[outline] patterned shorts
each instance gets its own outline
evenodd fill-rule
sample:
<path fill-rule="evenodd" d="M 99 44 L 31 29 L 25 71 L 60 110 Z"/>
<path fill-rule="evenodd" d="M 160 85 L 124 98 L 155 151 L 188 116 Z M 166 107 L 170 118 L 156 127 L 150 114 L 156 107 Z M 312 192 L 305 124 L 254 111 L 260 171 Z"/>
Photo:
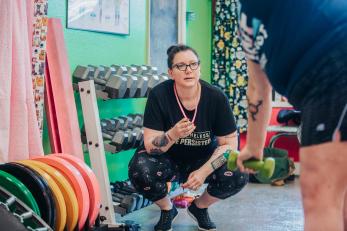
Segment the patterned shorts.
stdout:
<path fill-rule="evenodd" d="M 148 199 L 154 201 L 160 200 L 166 196 L 168 192 L 167 189 L 167 182 L 177 181 L 181 183 L 185 182 L 190 173 L 196 170 L 204 164 L 207 160 L 192 161 L 193 165 L 184 165 L 176 163 L 167 155 L 165 153 L 160 155 L 153 155 L 149 154 L 143 149 L 139 148 L 134 155 L 129 164 L 129 170 L 128 172 L 130 180 L 138 192 Z M 211 195 L 220 199 L 224 199 L 238 193 L 248 182 L 248 175 L 239 171 L 229 171 L 225 165 L 216 170 L 208 176 L 205 183 L 208 183 L 207 191 Z"/>

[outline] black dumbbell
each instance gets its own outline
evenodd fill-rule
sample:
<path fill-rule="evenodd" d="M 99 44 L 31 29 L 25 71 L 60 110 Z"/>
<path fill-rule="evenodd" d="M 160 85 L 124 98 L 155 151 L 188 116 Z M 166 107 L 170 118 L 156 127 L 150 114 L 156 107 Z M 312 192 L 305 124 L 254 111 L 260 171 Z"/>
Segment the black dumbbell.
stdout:
<path fill-rule="evenodd" d="M 118 152 L 125 149 L 127 146 L 129 138 L 129 133 L 122 130 L 118 130 L 120 131 L 115 132 L 111 140 L 110 145 L 114 146 L 116 147 L 116 151 Z"/>
<path fill-rule="evenodd" d="M 89 74 L 89 68 L 85 66 L 79 65 L 77 65 L 77 66 L 73 73 L 73 82 L 76 83 L 82 81 L 86 81 L 92 79 Z"/>
<path fill-rule="evenodd" d="M 141 114 L 135 113 L 137 114 L 128 114 L 128 117 L 131 117 L 133 120 L 133 127 L 142 127 L 143 125 L 143 115 Z"/>
<path fill-rule="evenodd" d="M 137 210 L 141 208 L 142 208 L 143 202 L 143 198 L 144 200 L 143 196 L 136 192 L 128 191 L 127 191 L 123 189 L 117 189 L 113 192 L 116 193 L 118 193 L 122 195 L 127 195 L 132 196 L 136 198 L 136 206 L 135 210 Z"/>
<path fill-rule="evenodd" d="M 116 71 L 116 73 L 114 74 L 119 75 L 128 74 L 127 69 L 124 65 L 111 65 L 111 67 L 113 67 Z"/>
<path fill-rule="evenodd" d="M 119 119 L 123 119 L 124 121 L 124 130 L 127 129 L 132 129 L 134 127 L 133 124 L 133 118 L 129 116 L 123 115 L 118 117 Z M 120 129 L 122 129 L 121 127 Z"/>
<path fill-rule="evenodd" d="M 115 128 L 116 132 L 118 130 L 124 130 L 126 129 L 125 124 L 126 126 L 124 119 L 117 117 L 110 119 L 113 120 L 115 123 Z"/>
<path fill-rule="evenodd" d="M 136 74 L 133 75 L 136 76 L 138 78 L 136 91 L 135 93 L 135 97 L 140 98 L 145 97 L 146 95 L 147 90 L 148 86 L 148 82 L 149 80 L 147 76 L 140 75 Z"/>
<path fill-rule="evenodd" d="M 125 123 L 124 119 L 116 117 L 113 118 L 109 120 L 112 120 L 115 124 L 115 131 L 121 130 L 125 130 L 126 129 L 125 124 Z"/>
<path fill-rule="evenodd" d="M 146 74 L 145 76 L 149 77 L 148 78 L 148 85 L 146 93 L 146 97 L 147 97 L 149 93 L 155 86 L 159 84 L 161 79 L 160 78 L 158 75 L 154 74 Z"/>
<path fill-rule="evenodd" d="M 137 72 L 136 70 L 136 74 L 142 75 L 148 72 L 147 67 L 142 65 L 138 65 L 132 64 L 131 66 L 136 68 Z"/>
<path fill-rule="evenodd" d="M 110 140 L 112 140 L 115 134 L 115 132 L 110 131 L 106 130 L 102 130 L 102 136 L 105 141 Z"/>
<path fill-rule="evenodd" d="M 114 137 L 116 132 L 120 130 L 126 130 L 124 120 L 120 118 L 115 118 L 113 119 L 102 119 L 100 123 L 102 132 L 102 135 L 105 140 L 113 140 Z M 115 139 L 115 143 L 110 144 L 117 147 L 116 148 L 117 150 L 124 149 L 122 143 L 128 141 L 124 141 L 119 137 L 122 137 L 123 132 L 120 132 Z M 117 145 L 115 144 L 116 142 L 117 144 Z"/>
<path fill-rule="evenodd" d="M 113 99 L 116 98 L 124 98 L 127 88 L 128 80 L 127 78 L 119 75 L 114 75 L 113 73 L 108 80 L 105 87 L 104 91 L 108 93 L 108 97 Z"/>
<path fill-rule="evenodd" d="M 113 67 L 109 67 L 101 65 L 99 67 L 98 66 L 94 72 L 94 80 L 96 89 L 101 90 L 105 90 L 106 84 L 112 74 L 115 74 L 115 70 Z"/>
<path fill-rule="evenodd" d="M 133 148 L 135 148 L 139 147 L 141 143 L 143 140 L 143 129 L 138 127 L 136 127 L 132 130 L 136 135 L 136 137 L 135 142 Z"/>
<path fill-rule="evenodd" d="M 112 182 L 110 183 L 114 191 L 120 190 L 129 193 L 138 193 L 138 192 L 135 188 L 128 179 L 127 181 L 118 181 Z M 149 201 L 146 198 L 146 205 L 151 201 Z M 145 198 L 144 199 L 145 201 Z"/>
<path fill-rule="evenodd" d="M 136 137 L 137 133 L 131 129 L 128 129 L 124 131 L 127 135 L 128 133 L 128 138 L 127 143 L 126 141 L 123 145 L 123 150 L 128 150 L 134 148 L 136 143 Z"/>
<path fill-rule="evenodd" d="M 124 96 L 124 98 L 133 98 L 135 95 L 137 88 L 138 77 L 137 77 L 133 75 L 126 74 L 121 76 L 126 77 L 127 81 L 127 85 L 126 90 Z"/>
<path fill-rule="evenodd" d="M 153 66 L 147 65 L 143 65 L 148 68 L 146 69 L 148 70 L 147 73 L 152 74 L 158 74 L 158 68 Z"/>
<path fill-rule="evenodd" d="M 127 74 L 131 75 L 136 74 L 138 74 L 138 71 L 136 67 L 134 66 L 123 66 L 126 68 L 127 72 Z"/>
<path fill-rule="evenodd" d="M 136 208 L 137 204 L 137 199 L 135 196 L 129 195 L 125 195 L 118 193 L 112 193 L 112 198 L 114 202 L 116 202 L 120 203 L 120 206 L 126 209 L 127 213 L 133 212 Z"/>
<path fill-rule="evenodd" d="M 94 80 L 95 80 L 95 79 L 98 75 L 99 74 L 99 70 L 97 66 L 91 65 L 86 66 L 88 67 L 88 71 L 89 71 L 88 73 L 89 79 Z"/>
<path fill-rule="evenodd" d="M 103 131 L 103 128 L 109 131 L 116 132 L 116 121 L 112 119 L 102 119 L 101 122 L 101 127 Z"/>

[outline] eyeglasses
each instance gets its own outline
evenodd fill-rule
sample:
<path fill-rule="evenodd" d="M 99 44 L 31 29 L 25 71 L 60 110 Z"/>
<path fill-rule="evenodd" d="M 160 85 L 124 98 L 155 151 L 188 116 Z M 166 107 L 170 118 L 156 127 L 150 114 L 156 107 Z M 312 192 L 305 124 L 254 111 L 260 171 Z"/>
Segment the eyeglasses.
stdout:
<path fill-rule="evenodd" d="M 181 63 L 173 65 L 173 68 L 177 68 L 180 71 L 186 71 L 188 67 L 189 66 L 191 70 L 195 70 L 199 67 L 200 63 L 200 61 L 196 61 L 198 62 L 195 62 L 188 64 Z"/>

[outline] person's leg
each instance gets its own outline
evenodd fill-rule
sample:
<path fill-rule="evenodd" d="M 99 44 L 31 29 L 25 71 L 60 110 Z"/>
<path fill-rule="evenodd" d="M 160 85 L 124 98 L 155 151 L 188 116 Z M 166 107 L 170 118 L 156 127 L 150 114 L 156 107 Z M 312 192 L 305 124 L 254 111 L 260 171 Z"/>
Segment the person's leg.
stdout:
<path fill-rule="evenodd" d="M 344 230 L 343 217 L 343 210 L 345 199 L 347 184 L 347 173 L 346 169 L 347 157 L 347 142 L 331 142 L 322 144 L 301 148 L 300 153 L 300 165 L 301 169 L 300 178 L 301 187 L 305 218 L 305 231 L 329 230 L 340 231 Z"/>
<path fill-rule="evenodd" d="M 248 175 L 237 171 L 232 172 L 227 169 L 226 165 L 224 165 L 211 174 L 207 180 L 209 184 L 207 188 L 201 196 L 195 200 L 195 204 L 200 208 L 208 208 L 209 206 L 222 199 L 225 199 L 239 192 L 248 182 Z"/>
<path fill-rule="evenodd" d="M 347 51 L 347 40 L 343 39 L 343 43 L 335 45 L 326 55 L 322 56 L 320 61 L 298 82 L 289 95 L 289 100 L 297 109 L 302 111 L 301 149 L 300 150 L 300 180 L 305 220 L 305 231 L 322 230 L 333 230 L 340 231 L 344 230 L 344 208 L 347 185 L 347 173 L 346 169 L 347 157 L 347 116 L 344 112 L 347 101 L 347 63 L 346 59 Z M 340 137 L 343 142 L 332 141 L 335 130 L 340 131 Z"/>
<path fill-rule="evenodd" d="M 172 205 L 173 206 L 169 197 L 166 195 L 165 197 L 161 199 L 154 202 L 161 210 L 168 210 L 172 209 Z"/>
<path fill-rule="evenodd" d="M 156 230 L 167 231 L 172 229 L 172 223 L 178 213 L 176 208 L 172 205 L 170 200 L 167 195 L 168 193 L 167 183 L 177 177 L 177 168 L 173 162 L 169 158 L 164 155 L 158 155 L 154 156 L 149 154 L 144 150 L 137 150 L 129 164 L 129 170 L 128 174 L 131 182 L 139 193 L 140 193 L 146 198 L 158 205 L 161 210 L 161 216 L 154 228 Z"/>
<path fill-rule="evenodd" d="M 168 193 L 167 188 L 167 182 L 168 182 L 177 177 L 177 172 L 175 164 L 167 157 L 163 155 L 152 155 L 148 154 L 145 150 L 138 150 L 134 155 L 129 164 L 128 172 L 129 178 L 132 184 L 133 184 L 137 191 L 144 195 L 144 197 L 154 202 L 159 201 L 159 207 L 164 209 L 170 207 L 172 207 L 165 202 L 165 197 Z"/>
<path fill-rule="evenodd" d="M 344 211 L 345 195 L 347 187 L 347 173 L 346 169 L 347 157 L 347 119 L 343 113 L 346 103 L 346 88 L 336 88 L 334 92 L 331 92 L 323 98 L 313 97 L 306 102 L 306 106 L 302 112 L 302 146 L 300 149 L 300 166 L 301 170 L 300 177 L 300 181 L 305 220 L 305 231 L 322 230 L 333 230 L 340 231 L 344 230 Z M 336 130 L 339 131 L 339 139 L 332 141 Z M 345 84 L 340 85 L 345 87 Z"/>
<path fill-rule="evenodd" d="M 207 191 L 206 189 L 201 196 L 194 200 L 194 202 L 198 208 L 207 208 L 211 205 L 215 203 L 220 200 L 219 198 L 211 196 Z"/>
<path fill-rule="evenodd" d="M 347 191 L 345 192 L 344 201 L 344 231 L 347 231 Z"/>
<path fill-rule="evenodd" d="M 215 171 L 207 178 L 208 186 L 204 193 L 199 197 L 193 201 L 191 206 L 188 207 L 188 212 L 191 217 L 196 220 L 200 229 L 205 230 L 216 230 L 216 226 L 211 220 L 208 213 L 208 207 L 213 204 L 220 200 L 225 199 L 239 192 L 248 182 L 248 174 L 242 173 L 238 170 L 233 172 L 228 170 L 226 164 L 221 167 Z"/>

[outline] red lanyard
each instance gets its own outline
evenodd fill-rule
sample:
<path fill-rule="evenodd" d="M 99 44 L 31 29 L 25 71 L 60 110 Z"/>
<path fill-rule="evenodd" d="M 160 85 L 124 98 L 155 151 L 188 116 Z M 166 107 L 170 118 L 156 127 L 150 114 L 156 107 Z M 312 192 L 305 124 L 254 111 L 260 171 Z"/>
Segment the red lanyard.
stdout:
<path fill-rule="evenodd" d="M 178 96 L 176 88 L 176 84 L 174 82 L 174 91 L 177 102 L 182 113 L 184 117 L 189 119 L 185 113 L 185 112 L 182 105 L 181 104 L 181 103 Z M 200 100 L 200 95 L 199 98 L 197 105 L 196 105 L 194 114 L 193 118 L 191 122 L 194 124 L 196 118 L 198 105 Z"/>

